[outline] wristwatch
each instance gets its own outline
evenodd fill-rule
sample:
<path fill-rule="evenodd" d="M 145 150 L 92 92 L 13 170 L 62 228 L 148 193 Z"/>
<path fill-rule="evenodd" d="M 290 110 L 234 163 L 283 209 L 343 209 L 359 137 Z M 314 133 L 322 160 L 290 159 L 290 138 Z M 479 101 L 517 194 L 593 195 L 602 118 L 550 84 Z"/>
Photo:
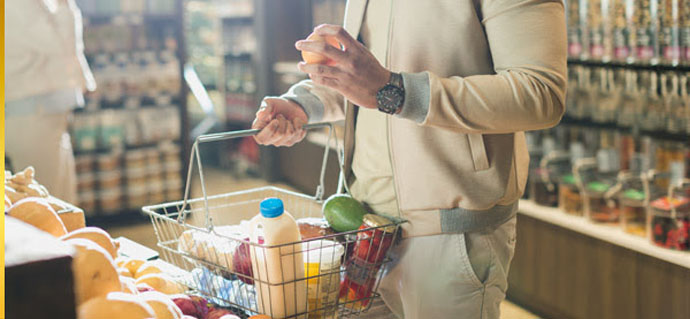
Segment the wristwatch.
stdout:
<path fill-rule="evenodd" d="M 377 92 L 376 97 L 378 109 L 380 111 L 387 114 L 396 114 L 402 106 L 404 102 L 405 93 L 403 85 L 403 80 L 401 74 L 392 72 L 388 83 Z"/>

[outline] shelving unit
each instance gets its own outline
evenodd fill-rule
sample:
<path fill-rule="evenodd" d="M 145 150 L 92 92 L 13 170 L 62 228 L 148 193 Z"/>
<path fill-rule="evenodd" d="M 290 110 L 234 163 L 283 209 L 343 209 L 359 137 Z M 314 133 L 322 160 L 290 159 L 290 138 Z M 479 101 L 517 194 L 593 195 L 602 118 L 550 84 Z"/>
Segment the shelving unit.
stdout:
<path fill-rule="evenodd" d="M 182 75 L 185 56 L 182 29 L 182 2 L 173 0 L 77 0 L 83 16 L 85 53 L 99 88 L 85 95 L 85 107 L 75 112 L 71 130 L 77 164 L 79 204 L 91 219 L 105 219 L 124 215 L 135 216 L 143 205 L 181 198 L 182 185 L 186 163 L 188 127 L 186 101 L 186 88 Z"/>
<path fill-rule="evenodd" d="M 653 245 L 647 238 L 632 235 L 624 232 L 618 224 L 596 224 L 589 222 L 584 218 L 567 214 L 559 209 L 537 205 L 533 202 L 528 200 L 521 200 L 519 206 L 519 213 L 536 219 L 598 239 L 621 247 L 690 269 L 690 252 L 679 251 L 671 250 Z"/>

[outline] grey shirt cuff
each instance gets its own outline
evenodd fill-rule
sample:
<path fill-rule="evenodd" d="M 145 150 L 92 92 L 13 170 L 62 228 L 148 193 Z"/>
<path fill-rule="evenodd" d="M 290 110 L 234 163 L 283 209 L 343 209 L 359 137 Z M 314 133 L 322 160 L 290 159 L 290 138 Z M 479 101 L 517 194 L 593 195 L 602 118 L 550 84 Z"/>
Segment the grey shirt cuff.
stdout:
<path fill-rule="evenodd" d="M 324 114 L 324 108 L 323 104 L 319 98 L 307 89 L 298 84 L 290 88 L 288 92 L 279 97 L 284 98 L 294 102 L 301 106 L 307 115 L 308 121 L 310 123 L 320 122 L 323 118 Z"/>
<path fill-rule="evenodd" d="M 394 116 L 414 121 L 418 123 L 423 123 L 427 116 L 429 109 L 430 93 L 429 76 L 425 71 L 420 73 L 402 73 L 403 83 L 405 91 L 405 98 L 401 113 Z"/>

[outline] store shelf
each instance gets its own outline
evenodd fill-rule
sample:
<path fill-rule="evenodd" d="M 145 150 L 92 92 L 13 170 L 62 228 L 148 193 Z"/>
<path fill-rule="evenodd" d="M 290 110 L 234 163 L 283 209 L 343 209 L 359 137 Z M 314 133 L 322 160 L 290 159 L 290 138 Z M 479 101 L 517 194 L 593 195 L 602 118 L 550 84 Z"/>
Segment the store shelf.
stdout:
<path fill-rule="evenodd" d="M 584 218 L 566 214 L 557 208 L 545 207 L 528 200 L 520 200 L 519 209 L 519 213 L 545 222 L 571 230 L 585 235 L 659 259 L 674 264 L 690 269 L 690 252 L 685 252 L 666 249 L 654 245 L 647 239 L 625 233 L 621 228 L 616 226 L 591 223 Z"/>
<path fill-rule="evenodd" d="M 684 72 L 690 71 L 690 65 L 654 63 L 637 63 L 611 62 L 588 60 L 569 58 L 568 60 L 568 64 L 573 65 L 579 65 L 591 67 L 602 67 L 618 69 L 644 70 L 653 71 L 661 71 Z"/>

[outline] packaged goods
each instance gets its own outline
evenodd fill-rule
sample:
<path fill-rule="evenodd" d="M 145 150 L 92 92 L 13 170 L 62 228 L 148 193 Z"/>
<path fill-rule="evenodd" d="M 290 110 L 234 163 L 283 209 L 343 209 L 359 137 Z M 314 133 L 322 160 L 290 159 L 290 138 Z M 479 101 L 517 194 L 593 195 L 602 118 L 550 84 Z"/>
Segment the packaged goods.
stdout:
<path fill-rule="evenodd" d="M 681 196 L 671 198 L 666 196 L 650 202 L 651 223 L 652 241 L 657 245 L 671 249 L 682 250 L 690 250 L 690 201 L 687 197 Z"/>
<path fill-rule="evenodd" d="M 302 240 L 304 240 L 321 237 L 336 233 L 329 226 L 327 221 L 323 219 L 319 218 L 302 218 L 296 221 L 299 227 Z"/>
<path fill-rule="evenodd" d="M 277 318 L 287 317 L 306 312 L 307 302 L 304 264 L 299 229 L 293 217 L 284 210 L 283 203 L 279 198 L 269 198 L 262 201 L 260 206 L 261 210 L 250 222 L 250 238 L 253 243 L 258 243 L 258 231 L 257 227 L 261 227 L 266 246 L 280 245 L 273 248 L 258 247 L 250 250 L 253 272 L 255 281 L 257 305 L 260 313 L 268 314 Z"/>
<path fill-rule="evenodd" d="M 364 216 L 360 230 L 371 229 L 357 234 L 357 238 L 352 256 L 347 260 L 345 265 L 346 269 L 345 278 L 341 285 L 339 296 L 344 301 L 350 306 L 355 306 L 360 303 L 363 306 L 367 306 L 373 293 L 378 275 L 387 252 L 394 242 L 395 230 L 395 226 L 386 226 L 391 224 L 391 221 L 384 217 L 372 214 L 368 214 Z"/>
<path fill-rule="evenodd" d="M 336 242 L 327 240 L 317 240 L 304 243 L 304 248 L 303 253 L 305 265 L 307 281 L 307 298 L 308 302 L 309 318 L 335 318 L 336 314 L 340 283 L 340 273 L 341 259 L 345 251 L 344 247 L 340 244 Z"/>
<path fill-rule="evenodd" d="M 109 171 L 118 169 L 121 167 L 122 153 L 118 152 L 113 152 L 109 153 L 103 154 L 98 155 L 96 160 L 99 171 Z"/>
<path fill-rule="evenodd" d="M 98 184 L 100 189 L 103 190 L 118 188 L 122 187 L 123 176 L 123 172 L 120 170 L 113 170 L 111 171 L 101 171 L 97 174 Z"/>
<path fill-rule="evenodd" d="M 138 169 L 146 167 L 147 161 L 147 154 L 146 150 L 140 149 L 135 149 L 133 150 L 129 150 L 125 153 L 124 157 L 125 163 L 125 168 L 130 169 Z"/>
<path fill-rule="evenodd" d="M 78 155 L 80 156 L 75 156 L 75 165 L 77 174 L 92 173 L 95 167 L 95 157 L 92 155 Z"/>
<path fill-rule="evenodd" d="M 100 210 L 106 213 L 114 213 L 124 208 L 123 202 L 124 203 L 122 191 L 118 186 L 117 188 L 101 189 L 98 193 L 98 202 Z"/>
<path fill-rule="evenodd" d="M 89 172 L 87 173 L 82 173 L 78 174 L 77 179 L 77 189 L 79 192 L 83 192 L 95 189 L 96 187 L 96 176 L 93 172 Z"/>

